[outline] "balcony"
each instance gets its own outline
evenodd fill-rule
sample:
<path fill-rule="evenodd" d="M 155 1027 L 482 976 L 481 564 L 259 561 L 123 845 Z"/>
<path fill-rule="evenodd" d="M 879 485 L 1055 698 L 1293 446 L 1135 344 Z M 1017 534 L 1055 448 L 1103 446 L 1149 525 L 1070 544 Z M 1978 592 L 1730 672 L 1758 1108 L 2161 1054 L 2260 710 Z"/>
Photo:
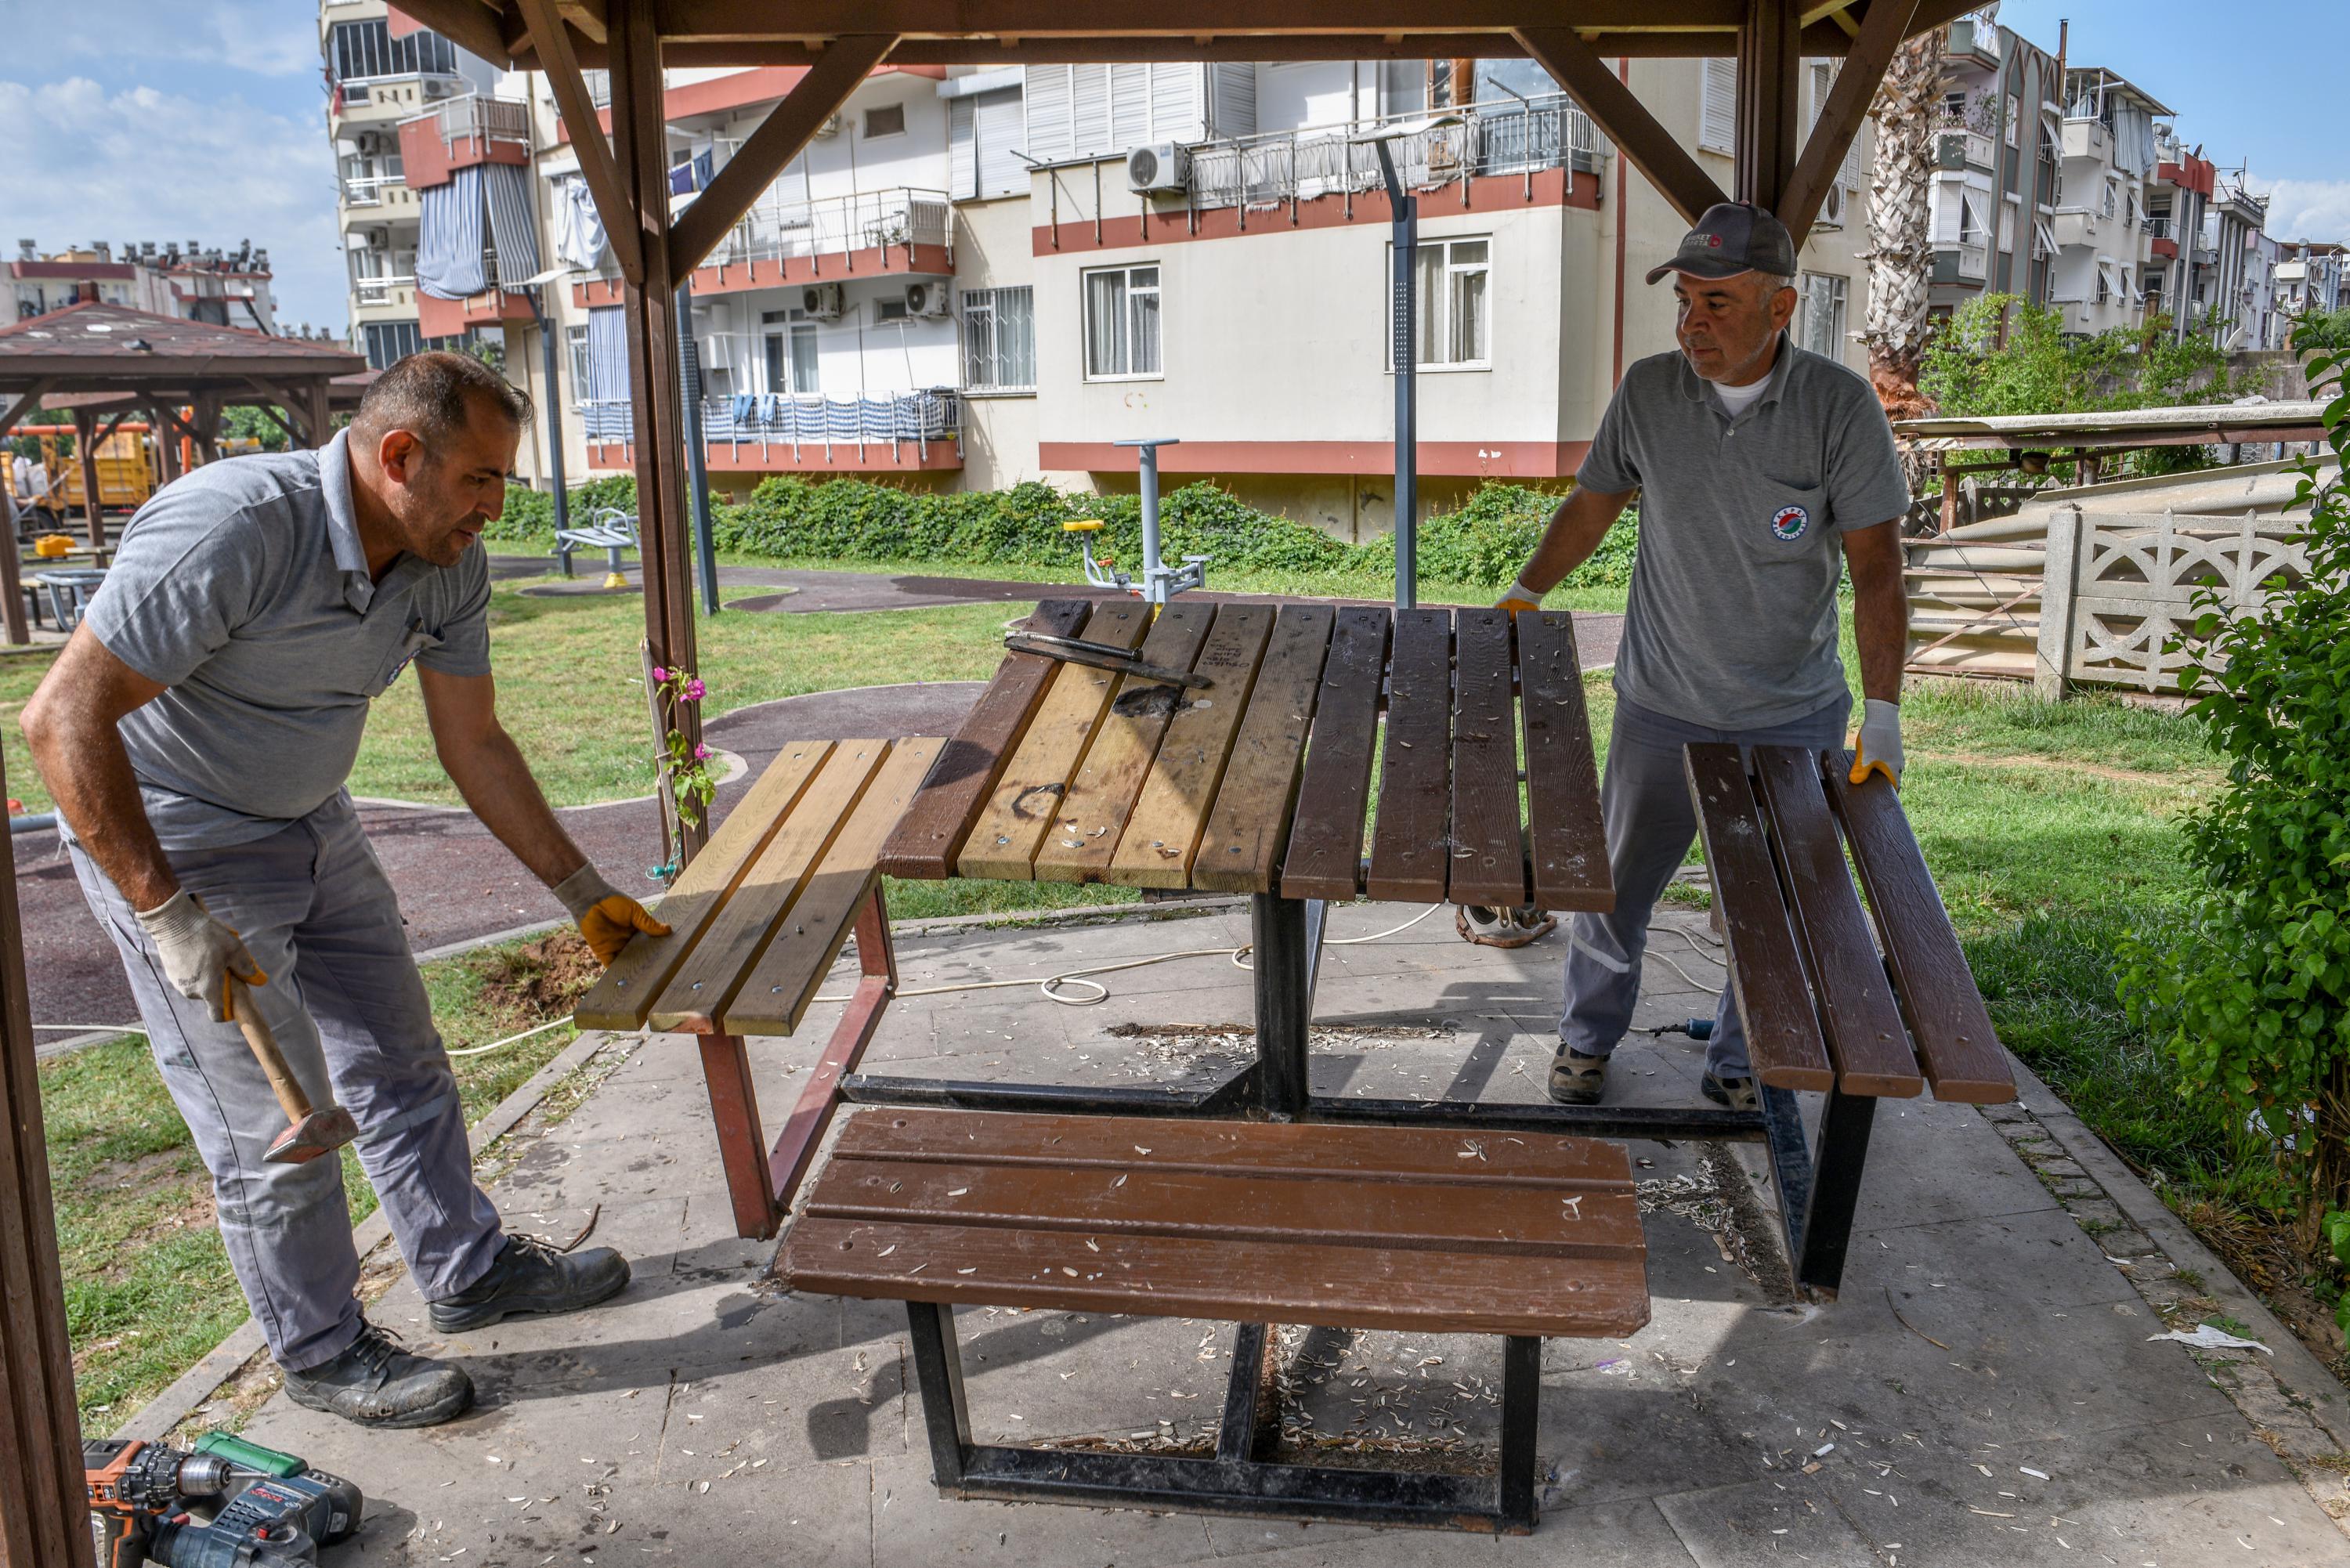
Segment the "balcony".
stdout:
<path fill-rule="evenodd" d="M 2112 132 L 2100 119 L 2088 117 L 2067 117 L 2062 124 L 2062 151 L 2065 159 L 2086 158 L 2105 163 L 2112 162 Z"/>
<path fill-rule="evenodd" d="M 1987 279 L 1989 248 L 1985 244 L 1962 242 L 1935 242 L 1932 283 L 1982 283 Z"/>
<path fill-rule="evenodd" d="M 1991 137 L 1979 130 L 1961 128 L 1945 128 L 1936 132 L 1936 166 L 1945 170 L 1972 169 L 1986 171 L 1993 170 L 1994 151 Z"/>
<path fill-rule="evenodd" d="M 508 292 L 501 283 L 494 248 L 483 251 L 483 266 L 486 287 L 460 300 L 444 299 L 418 289 L 414 296 L 421 331 L 426 337 L 456 337 L 473 328 L 506 322 L 528 322 L 534 319 L 531 298 L 526 293 Z"/>
<path fill-rule="evenodd" d="M 1950 23 L 1946 50 L 1950 55 L 1972 57 L 1980 64 L 1996 67 L 2001 60 L 2001 41 L 1995 16 L 1975 15 L 1959 18 Z"/>
<path fill-rule="evenodd" d="M 470 93 L 402 119 L 398 127 L 401 158 L 411 184 L 419 189 L 444 183 L 455 169 L 492 162 L 527 166 L 531 149 L 529 105 L 522 100 L 484 97 Z"/>
<path fill-rule="evenodd" d="M 1482 104 L 1464 112 L 1461 123 L 1426 130 L 1388 144 L 1406 188 L 1422 190 L 1478 177 L 1532 174 L 1553 170 L 1596 173 L 1610 148 L 1586 116 L 1563 95 L 1551 95 L 1503 108 Z M 1203 208 L 1258 205 L 1381 190 L 1384 186 L 1376 148 L 1357 140 L 1367 130 L 1422 118 L 1417 113 L 1351 127 L 1300 130 L 1191 148 L 1187 184 L 1192 206 Z"/>
<path fill-rule="evenodd" d="M 473 87 L 463 76 L 438 72 L 409 72 L 375 77 L 345 78 L 332 83 L 329 109 L 329 131 L 338 131 L 346 124 L 383 123 L 408 117 L 441 102 L 470 94 Z"/>
<path fill-rule="evenodd" d="M 396 201 L 407 192 L 403 174 L 387 174 L 342 177 L 339 182 L 342 204 L 347 209 L 380 209 L 389 201 Z"/>
<path fill-rule="evenodd" d="M 870 394 L 847 398 L 754 394 L 702 400 L 706 467 L 712 472 L 763 472 L 859 470 L 867 472 L 960 470 L 962 396 L 951 389 L 940 388 L 908 393 Z M 633 408 L 629 400 L 592 400 L 575 405 L 589 446 L 590 468 L 624 469 L 632 465 Z"/>
<path fill-rule="evenodd" d="M 413 275 L 387 275 L 355 278 L 351 285 L 354 302 L 360 306 L 407 306 L 414 290 Z"/>
<path fill-rule="evenodd" d="M 772 185 L 692 276 L 692 293 L 702 296 L 878 275 L 951 276 L 953 272 L 951 204 L 943 191 L 900 187 L 807 202 L 780 202 Z M 574 305 L 586 307 L 619 303 L 621 288 L 617 279 L 597 279 L 573 285 Z"/>

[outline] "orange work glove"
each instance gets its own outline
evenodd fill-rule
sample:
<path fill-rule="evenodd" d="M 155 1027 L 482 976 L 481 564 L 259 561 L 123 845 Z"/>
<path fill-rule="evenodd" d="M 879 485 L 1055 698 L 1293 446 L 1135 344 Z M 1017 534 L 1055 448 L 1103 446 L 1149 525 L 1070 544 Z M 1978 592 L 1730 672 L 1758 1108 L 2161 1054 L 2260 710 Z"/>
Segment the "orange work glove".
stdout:
<path fill-rule="evenodd" d="M 585 865 L 551 889 L 569 912 L 600 966 L 608 970 L 632 936 L 639 932 L 657 937 L 671 935 L 671 928 L 656 919 L 640 903 L 611 888 L 592 865 Z"/>

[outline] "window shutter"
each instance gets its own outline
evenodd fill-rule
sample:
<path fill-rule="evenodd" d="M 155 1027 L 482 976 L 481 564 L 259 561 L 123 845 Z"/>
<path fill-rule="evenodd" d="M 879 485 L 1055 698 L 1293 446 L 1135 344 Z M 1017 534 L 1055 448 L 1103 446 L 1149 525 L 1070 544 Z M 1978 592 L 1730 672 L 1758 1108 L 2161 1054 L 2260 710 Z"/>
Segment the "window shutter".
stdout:
<path fill-rule="evenodd" d="M 1865 120 L 1850 144 L 1838 173 L 1837 182 L 1856 195 L 1862 187 L 1862 156 L 1864 146 L 1867 145 L 1874 134 L 1873 124 Z"/>
<path fill-rule="evenodd" d="M 1246 138 L 1257 134 L 1257 86 L 1253 65 L 1244 63 L 1220 63 L 1208 66 L 1211 86 L 1210 110 L 1205 134 L 1213 139 Z"/>
<path fill-rule="evenodd" d="M 1701 149 L 1734 155 L 1736 109 L 1736 60 L 1710 57 L 1702 60 L 1700 118 L 1698 140 Z"/>
<path fill-rule="evenodd" d="M 1110 151 L 1122 153 L 1150 140 L 1149 66 L 1143 63 L 1121 63 L 1110 65 Z"/>
<path fill-rule="evenodd" d="M 1020 145 L 1023 128 L 1022 94 L 1018 88 L 1006 88 L 974 96 L 970 101 L 973 107 L 977 147 L 976 175 L 978 194 L 984 198 L 1023 192 L 1028 188 L 1028 167 L 1015 153 L 1029 151 Z"/>
<path fill-rule="evenodd" d="M 957 200 L 970 199 L 981 193 L 977 182 L 977 156 L 974 106 L 970 97 L 950 99 L 950 196 Z"/>
<path fill-rule="evenodd" d="M 1204 67 L 1192 63 L 1161 62 L 1150 65 L 1150 140 L 1194 141 L 1203 137 L 1205 126 L 1204 106 L 1201 101 Z"/>
<path fill-rule="evenodd" d="M 1075 148 L 1071 77 L 1073 67 L 1066 65 L 1037 65 L 1027 67 L 1024 98 L 1026 146 L 1024 150 L 1041 162 L 1057 162 L 1074 157 Z"/>
<path fill-rule="evenodd" d="M 1072 108 L 1075 154 L 1078 156 L 1098 155 L 1108 150 L 1110 143 L 1109 74 L 1107 65 L 1097 64 L 1077 64 L 1071 67 Z"/>

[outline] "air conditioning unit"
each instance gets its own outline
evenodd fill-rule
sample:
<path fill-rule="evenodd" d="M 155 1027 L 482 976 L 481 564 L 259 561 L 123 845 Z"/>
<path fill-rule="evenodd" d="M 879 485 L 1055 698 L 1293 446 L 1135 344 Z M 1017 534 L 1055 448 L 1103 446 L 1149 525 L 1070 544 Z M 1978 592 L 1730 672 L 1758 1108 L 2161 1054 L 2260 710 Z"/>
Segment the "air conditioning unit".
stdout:
<path fill-rule="evenodd" d="M 950 310 L 950 286 L 941 281 L 917 281 L 906 285 L 904 296 L 906 311 L 910 317 L 934 318 L 946 317 Z"/>
<path fill-rule="evenodd" d="M 837 282 L 806 286 L 803 290 L 803 308 L 810 318 L 821 321 L 837 321 L 844 312 L 844 286 Z"/>
<path fill-rule="evenodd" d="M 838 113 L 835 113 L 822 121 L 813 133 L 815 140 L 827 140 L 837 136 L 842 127 L 842 116 Z"/>
<path fill-rule="evenodd" d="M 1840 230 L 1845 226 L 1847 194 L 1846 188 L 1839 182 L 1830 186 L 1813 225 L 1814 231 Z"/>
<path fill-rule="evenodd" d="M 1170 141 L 1137 146 L 1127 155 L 1127 172 L 1129 190 L 1138 192 L 1181 191 L 1187 187 L 1189 158 L 1186 149 Z"/>

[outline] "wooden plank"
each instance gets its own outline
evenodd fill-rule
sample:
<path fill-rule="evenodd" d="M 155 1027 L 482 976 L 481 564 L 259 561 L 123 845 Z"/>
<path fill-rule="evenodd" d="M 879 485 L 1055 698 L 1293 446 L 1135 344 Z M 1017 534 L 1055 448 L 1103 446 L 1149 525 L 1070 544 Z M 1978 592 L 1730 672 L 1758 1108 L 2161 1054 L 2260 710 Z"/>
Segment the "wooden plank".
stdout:
<path fill-rule="evenodd" d="M 1006 762 L 1045 694 L 1059 662 L 1037 655 L 1007 653 L 992 680 L 939 757 L 917 797 L 883 851 L 880 866 L 886 875 L 916 879 L 944 879 Z M 1090 600 L 1050 599 L 1041 602 L 1024 622 L 1027 630 L 1059 636 L 1076 636 L 1092 609 Z"/>
<path fill-rule="evenodd" d="M 829 1165 L 806 1211 L 825 1218 L 1080 1231 L 1099 1239 L 1111 1233 L 1277 1241 L 1287 1238 L 1364 1247 L 1569 1257 L 1641 1257 L 1645 1251 L 1638 1199 L 1631 1192 L 1560 1196 L 1366 1176 L 1264 1177 L 1250 1173 L 1089 1168 L 860 1160 Z"/>
<path fill-rule="evenodd" d="M 1274 619 L 1274 607 L 1263 605 L 1221 606 L 1216 621 L 1193 669 L 1217 682 L 1208 692 L 1183 692 L 1114 857 L 1108 880 L 1123 887 L 1186 888 L 1207 816 L 1224 774 L 1237 732 L 1247 709 Z"/>
<path fill-rule="evenodd" d="M 795 809 L 776 832 L 714 918 L 701 942 L 676 971 L 648 1010 L 645 1020 L 655 1029 L 716 1032 L 715 1017 L 740 983 L 741 977 L 784 921 L 809 877 L 888 756 L 891 743 L 882 739 L 838 742 Z"/>
<path fill-rule="evenodd" d="M 858 910 L 878 880 L 877 856 L 945 742 L 935 737 L 898 741 L 794 906 L 790 921 L 756 961 L 723 1009 L 723 1027 L 727 1032 L 746 1034 L 792 1034 L 846 939 Z"/>
<path fill-rule="evenodd" d="M 1083 883 L 1104 880 L 1179 701 L 1200 695 L 1213 702 L 1218 694 L 1214 687 L 1202 693 L 1157 682 L 1124 680 L 1062 802 L 1058 818 L 1034 859 L 1035 879 Z M 1191 670 L 1217 617 L 1214 604 L 1190 599 L 1173 602 L 1160 609 L 1142 644 L 1143 659 L 1163 669 Z"/>
<path fill-rule="evenodd" d="M 1817 753 L 1793 746 L 1758 746 L 1752 750 L 1758 801 L 1766 810 L 1790 921 L 1804 954 L 1840 1087 L 1847 1094 L 1908 1098 L 1925 1086 L 1861 908 L 1821 785 Z"/>
<path fill-rule="evenodd" d="M 803 1218 L 795 1223 L 778 1266 L 788 1289 L 874 1299 L 979 1302 L 1009 1306 L 1421 1332 L 1557 1336 L 1621 1336 L 1646 1325 L 1650 1312 L 1643 1261 L 1516 1256 L 1500 1269 L 1490 1253 L 1388 1251 L 1285 1240 L 1274 1242 L 1107 1234 L 1090 1247 L 1076 1233 Z"/>
<path fill-rule="evenodd" d="M 1463 608 L 1456 617 L 1457 665 L 1451 740 L 1451 799 L 1452 846 L 1447 869 L 1447 897 L 1451 903 L 1515 909 L 1527 902 L 1524 838 L 1522 832 L 1513 692 L 1513 652 L 1511 612 L 1494 608 Z"/>
<path fill-rule="evenodd" d="M 1756 803 L 1738 746 L 1707 742 L 1685 748 L 1685 763 L 1714 888 L 1715 907 L 1731 969 L 1734 995 L 1746 1028 L 1751 1064 L 1762 1084 L 1794 1090 L 1825 1091 L 1836 1082 L 1807 986 Z"/>
<path fill-rule="evenodd" d="M 641 1025 L 653 1001 L 712 925 L 723 902 L 736 891 L 754 860 L 803 795 L 834 745 L 827 740 L 788 744 L 730 812 L 706 847 L 680 875 L 655 911 L 672 929 L 669 937 L 634 936 L 575 1011 L 575 1023 L 581 1029 L 632 1030 Z"/>
<path fill-rule="evenodd" d="M 1396 611 L 1379 798 L 1366 888 L 1371 898 L 1427 903 L 1444 899 L 1451 854 L 1449 762 L 1451 701 L 1451 613 L 1447 609 L 1415 608 Z"/>
<path fill-rule="evenodd" d="M 1392 618 L 1390 611 L 1378 607 L 1349 607 L 1338 610 L 1329 657 L 1325 666 L 1289 847 L 1282 870 L 1282 892 L 1285 898 L 1352 900 L 1362 889 L 1365 824 Z"/>
<path fill-rule="evenodd" d="M 1534 1133 L 1467 1135 L 1445 1129 L 1324 1124 L 1176 1120 L 1155 1117 L 1081 1116 L 896 1107 L 862 1112 L 843 1127 L 832 1159 L 941 1160 L 960 1163 L 1047 1163 L 1068 1168 L 1087 1165 L 1302 1176 L 1376 1173 L 1400 1179 L 1572 1191 L 1629 1190 L 1630 1165 L 1623 1145 L 1588 1138 Z"/>
<path fill-rule="evenodd" d="M 1893 786 L 1876 774 L 1857 787 L 1848 783 L 1849 753 L 1825 753 L 1828 799 L 1841 818 L 1926 1078 L 1939 1099 L 1983 1104 L 2005 1103 L 2016 1097 L 2012 1072 Z"/>
<path fill-rule="evenodd" d="M 1024 881 L 1033 879 L 1033 861 L 1047 833 L 1060 826 L 1067 790 L 1123 680 L 1107 670 L 1059 662 L 1049 689 L 1011 753 L 955 860 L 956 875 L 963 877 Z M 1097 606 L 1086 626 L 1086 640 L 1132 650 L 1142 641 L 1151 623 L 1150 607 L 1138 600 L 1122 600 Z"/>
<path fill-rule="evenodd" d="M 1193 865 L 1191 885 L 1197 889 L 1253 893 L 1271 890 L 1274 866 L 1286 843 L 1305 737 L 1312 719 L 1321 670 L 1329 647 L 1335 616 L 1329 606 L 1289 604 L 1281 607 Z"/>
<path fill-rule="evenodd" d="M 1520 612 L 1515 621 L 1527 784 L 1533 902 L 1547 910 L 1611 910 L 1616 903 L 1598 802 L 1599 778 L 1571 616 L 1565 612 Z"/>

